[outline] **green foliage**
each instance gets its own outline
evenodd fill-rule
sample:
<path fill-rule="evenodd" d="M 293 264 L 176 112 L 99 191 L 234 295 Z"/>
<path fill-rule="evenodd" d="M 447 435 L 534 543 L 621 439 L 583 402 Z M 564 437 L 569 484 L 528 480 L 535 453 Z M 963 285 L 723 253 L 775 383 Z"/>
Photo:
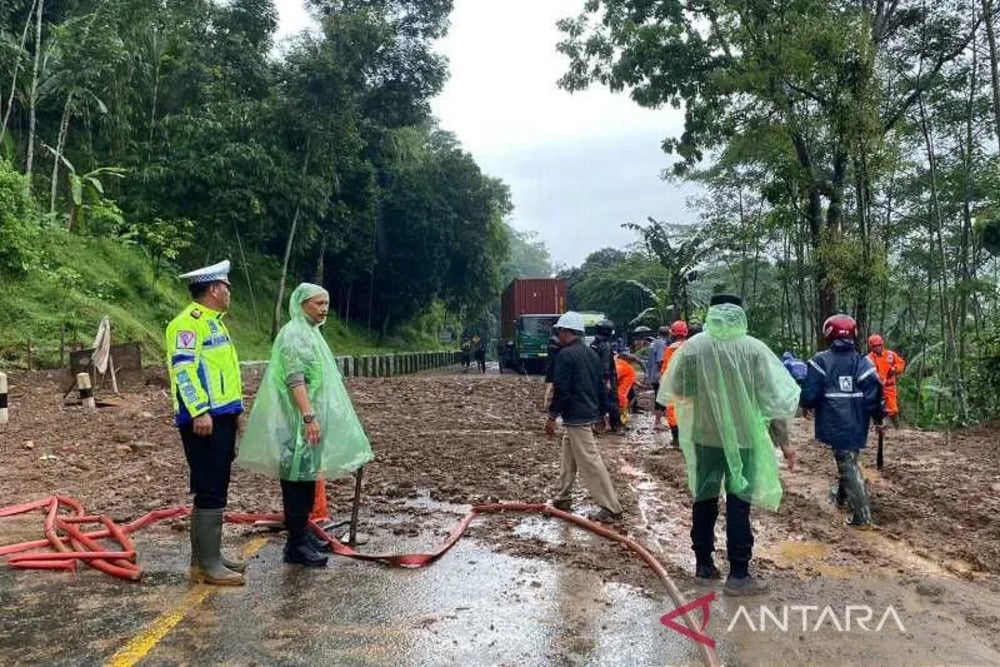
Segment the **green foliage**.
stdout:
<path fill-rule="evenodd" d="M 995 416 L 1000 400 L 1000 325 L 994 322 L 992 326 L 977 335 L 975 341 L 976 355 L 966 361 L 967 365 L 968 381 L 967 387 L 970 400 L 969 408 L 974 419 L 983 419 Z"/>
<path fill-rule="evenodd" d="M 36 227 L 37 223 L 37 210 L 33 201 L 28 192 L 27 180 L 15 171 L 7 161 L 0 159 L 0 277 L 11 277 L 24 274 L 31 266 L 37 255 L 36 246 L 38 235 Z"/>
<path fill-rule="evenodd" d="M 59 340 L 64 337 L 67 343 L 91 344 L 102 316 L 111 316 L 115 342 L 136 341 L 143 347 L 144 364 L 161 363 L 165 326 L 190 299 L 184 283 L 171 273 L 155 276 L 152 260 L 135 246 L 115 240 L 83 237 L 58 229 L 47 232 L 45 251 L 37 265 L 17 279 L 0 281 L 0 309 L 8 315 L 0 321 L 0 363 L 22 368 L 26 362 L 25 345 L 30 341 L 35 349 L 35 364 L 57 368 Z M 233 303 L 227 319 L 242 360 L 265 360 L 270 350 L 269 323 L 255 307 L 255 300 L 271 300 L 276 292 L 278 269 L 274 261 L 261 257 L 250 257 L 252 264 L 246 272 L 239 261 L 230 277 L 233 282 Z M 431 325 L 382 342 L 362 327 L 330 317 L 323 331 L 337 355 L 370 354 L 379 352 L 436 349 L 440 344 Z M 254 284 L 245 281 L 248 272 Z"/>
<path fill-rule="evenodd" d="M 991 253 L 995 256 L 1000 257 L 1000 218 L 992 218 L 985 220 L 979 221 L 976 228 L 979 240 L 983 248 Z"/>
<path fill-rule="evenodd" d="M 509 243 L 501 220 L 511 211 L 507 187 L 484 174 L 453 138 L 437 129 L 429 107 L 447 79 L 447 63 L 433 45 L 447 30 L 452 0 L 309 0 L 320 27 L 273 49 L 278 16 L 274 0 L 45 2 L 38 81 L 32 80 L 36 43 L 19 41 L 34 3 L 28 0 L 0 3 L 0 118 L 10 117 L 0 132 L 0 148 L 18 168 L 26 167 L 29 144 L 36 155 L 29 180 L 10 190 L 46 192 L 47 214 L 10 214 L 0 229 L 0 272 L 26 271 L 32 244 L 24 242 L 40 222 L 47 228 L 66 227 L 83 237 L 116 239 L 139 246 L 150 258 L 150 271 L 134 283 L 149 290 L 159 275 L 214 259 L 247 255 L 268 263 L 290 254 L 288 282 L 317 280 L 332 288 L 333 310 L 388 339 L 395 327 L 407 327 L 440 302 L 452 317 L 474 319 L 484 314 L 498 294 Z M 257 316 L 272 310 L 261 298 Z"/>

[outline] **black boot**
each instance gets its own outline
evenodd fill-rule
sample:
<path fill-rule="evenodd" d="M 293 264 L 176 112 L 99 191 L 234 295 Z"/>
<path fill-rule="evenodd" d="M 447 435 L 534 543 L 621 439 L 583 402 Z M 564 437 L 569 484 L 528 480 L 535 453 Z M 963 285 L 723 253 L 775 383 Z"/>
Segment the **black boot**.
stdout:
<path fill-rule="evenodd" d="M 305 530 L 306 539 L 309 545 L 317 552 L 321 555 L 326 554 L 333 553 L 333 550 L 329 542 L 318 536 L 311 528 L 307 527 Z"/>
<path fill-rule="evenodd" d="M 284 549 L 284 562 L 309 567 L 322 567 L 326 566 L 328 559 L 316 550 L 310 542 L 305 528 L 300 527 L 290 528 L 288 536 Z"/>

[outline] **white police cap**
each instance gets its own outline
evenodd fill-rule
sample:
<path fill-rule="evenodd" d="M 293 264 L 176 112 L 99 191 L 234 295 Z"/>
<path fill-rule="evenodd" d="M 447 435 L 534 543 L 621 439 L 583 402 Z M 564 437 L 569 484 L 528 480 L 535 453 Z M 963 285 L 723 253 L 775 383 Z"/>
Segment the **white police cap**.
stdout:
<path fill-rule="evenodd" d="M 189 284 L 194 284 L 216 282 L 220 281 L 229 284 L 228 275 L 230 271 L 231 263 L 228 259 L 214 265 L 198 269 L 179 276 L 182 279 L 187 280 Z"/>

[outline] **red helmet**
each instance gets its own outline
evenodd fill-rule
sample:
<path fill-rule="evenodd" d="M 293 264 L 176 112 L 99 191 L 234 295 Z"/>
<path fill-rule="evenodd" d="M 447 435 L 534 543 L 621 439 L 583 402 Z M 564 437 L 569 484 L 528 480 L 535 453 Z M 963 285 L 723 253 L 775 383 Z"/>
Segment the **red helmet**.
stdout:
<path fill-rule="evenodd" d="M 671 336 L 676 337 L 685 338 L 689 335 L 689 330 L 686 322 L 678 320 L 672 323 L 669 330 Z"/>
<path fill-rule="evenodd" d="M 884 346 L 884 342 L 882 337 L 877 334 L 872 334 L 868 339 L 868 347 L 880 347 Z"/>
<path fill-rule="evenodd" d="M 824 322 L 823 329 L 824 336 L 828 342 L 837 339 L 844 340 L 852 340 L 856 339 L 857 333 L 857 325 L 854 319 L 849 316 L 843 314 L 839 314 L 830 317 Z"/>

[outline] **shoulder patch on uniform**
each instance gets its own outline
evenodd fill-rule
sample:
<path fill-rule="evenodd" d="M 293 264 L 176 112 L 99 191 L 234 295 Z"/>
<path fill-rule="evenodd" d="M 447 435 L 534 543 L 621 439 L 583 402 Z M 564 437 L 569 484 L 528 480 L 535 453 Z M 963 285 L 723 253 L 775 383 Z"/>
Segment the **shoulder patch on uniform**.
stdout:
<path fill-rule="evenodd" d="M 175 345 L 176 349 L 195 349 L 197 338 L 195 331 L 182 330 L 177 332 L 176 342 Z"/>
<path fill-rule="evenodd" d="M 201 318 L 202 316 L 202 312 L 198 309 L 193 309 L 190 313 L 191 318 L 196 320 Z"/>

